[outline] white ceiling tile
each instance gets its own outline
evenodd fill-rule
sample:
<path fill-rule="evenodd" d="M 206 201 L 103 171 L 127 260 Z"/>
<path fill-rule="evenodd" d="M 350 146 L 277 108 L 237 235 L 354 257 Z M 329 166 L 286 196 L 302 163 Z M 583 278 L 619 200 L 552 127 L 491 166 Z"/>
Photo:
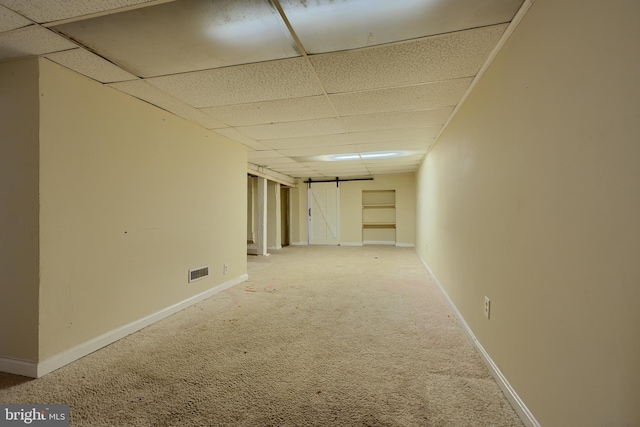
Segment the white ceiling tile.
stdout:
<path fill-rule="evenodd" d="M 404 174 L 416 172 L 418 168 L 417 164 L 416 166 L 402 167 L 397 168 L 393 167 L 389 168 L 373 168 L 369 167 L 371 174 L 376 175 Z"/>
<path fill-rule="evenodd" d="M 285 164 L 281 164 L 277 165 L 277 169 L 288 171 L 307 170 L 308 168 L 300 163 L 292 160 L 292 163 Z"/>
<path fill-rule="evenodd" d="M 321 170 L 322 174 L 327 178 L 332 178 L 337 177 L 341 178 L 362 177 L 367 177 L 371 175 L 367 169 L 362 170 L 358 169 L 353 171 L 349 170 L 339 171 L 334 172 Z"/>
<path fill-rule="evenodd" d="M 315 119 L 334 117 L 337 115 L 324 95 L 311 97 L 280 100 L 246 104 L 213 107 L 207 108 L 203 108 L 202 111 L 221 121 L 226 123 L 231 126 L 242 126 Z"/>
<path fill-rule="evenodd" d="M 39 55 L 76 48 L 75 44 L 58 35 L 51 31 L 37 25 L 33 25 L 9 32 L 0 34 L 0 59 L 5 59 L 33 55 Z"/>
<path fill-rule="evenodd" d="M 259 142 L 254 140 L 239 132 L 233 128 L 222 128 L 213 130 L 217 133 L 237 142 L 241 143 L 255 150 L 264 151 L 270 149 Z"/>
<path fill-rule="evenodd" d="M 282 150 L 278 150 L 281 154 L 286 156 L 295 158 L 300 157 L 316 156 L 320 156 L 334 154 L 341 154 L 354 153 L 357 151 L 353 145 L 348 145 L 346 146 L 322 147 L 309 147 L 290 149 Z M 312 159 L 307 161 L 313 161 Z M 304 160 L 298 160 L 301 161 L 306 161 Z"/>
<path fill-rule="evenodd" d="M 331 146 L 352 144 L 352 141 L 349 134 L 343 133 L 344 134 L 321 135 L 305 137 L 265 140 L 262 140 L 262 144 L 273 149 L 282 149 L 302 147 Z"/>
<path fill-rule="evenodd" d="M 506 29 L 506 25 L 492 26 L 436 36 L 418 40 L 366 49 L 311 56 L 309 58 L 328 93 L 336 93 L 401 86 L 475 76 Z"/>
<path fill-rule="evenodd" d="M 432 127 L 416 128 L 388 129 L 363 132 L 354 132 L 349 134 L 349 142 L 356 144 L 395 141 L 420 140 L 421 141 L 432 141 L 441 129 L 441 126 L 430 126 Z"/>
<path fill-rule="evenodd" d="M 94 0 L 72 1 L 32 0 L 0 0 L 0 3 L 39 23 L 51 22 L 73 17 L 78 17 L 114 9 L 150 2 L 154 0 Z"/>
<path fill-rule="evenodd" d="M 323 89 L 315 77 L 312 69 L 304 58 L 293 58 L 284 60 L 230 67 L 149 79 L 150 83 L 184 101 L 198 108 L 257 102 L 281 99 L 298 98 L 323 94 Z"/>
<path fill-rule="evenodd" d="M 450 106 L 455 106 L 460 100 L 469 87 L 473 78 L 464 78 L 433 83 L 370 91 L 332 95 L 329 98 L 341 116 L 358 115 L 374 113 L 416 110 Z"/>
<path fill-rule="evenodd" d="M 115 63 L 141 77 L 157 76 L 300 56 L 297 46 L 276 8 L 267 0 L 238 1 L 234 0 L 182 0 L 168 2 L 55 26 L 56 30 L 74 39 Z"/>
<path fill-rule="evenodd" d="M 66 51 L 49 54 L 46 55 L 47 58 L 67 68 L 103 83 L 117 82 L 137 79 L 137 77 L 123 70 L 106 60 L 84 49 L 75 49 Z"/>
<path fill-rule="evenodd" d="M 224 128 L 226 125 L 220 122 L 189 105 L 167 94 L 143 80 L 137 80 L 133 81 L 128 81 L 110 84 L 109 86 L 164 109 L 177 115 L 199 124 L 209 129 Z"/>
<path fill-rule="evenodd" d="M 272 150 L 267 150 L 265 151 L 249 151 L 248 154 L 248 159 L 251 161 L 256 159 L 273 158 L 284 157 L 284 156 L 276 151 Z"/>
<path fill-rule="evenodd" d="M 460 0 L 435 1 L 423 0 L 410 0 L 382 1 L 360 0 L 343 1 L 325 0 L 304 1 L 296 0 L 280 0 L 281 5 L 296 33 L 307 51 L 314 54 L 322 52 L 339 51 L 445 33 L 507 22 L 511 20 L 521 5 L 523 0 L 502 0 L 494 1 Z"/>
<path fill-rule="evenodd" d="M 426 110 L 402 112 L 382 113 L 359 116 L 351 116 L 340 119 L 348 132 L 361 132 L 373 130 L 392 129 L 397 129 L 409 127 L 418 128 L 444 124 L 447 119 L 453 110 L 453 107 Z"/>
<path fill-rule="evenodd" d="M 237 127 L 239 131 L 254 139 L 259 140 L 279 139 L 287 137 L 295 137 L 310 136 L 328 134 L 336 134 L 345 133 L 339 120 L 334 118 L 325 119 L 311 120 L 261 125 Z"/>
<path fill-rule="evenodd" d="M 0 5 L 0 33 L 27 26 L 33 23 L 33 22 L 14 12 Z"/>
<path fill-rule="evenodd" d="M 263 161 L 270 166 L 285 167 L 287 166 L 298 167 L 298 162 L 292 159 L 287 157 L 282 156 L 280 157 L 268 157 L 260 159 L 256 159 Z"/>
<path fill-rule="evenodd" d="M 359 144 L 354 147 L 361 153 L 367 152 L 390 151 L 397 151 L 424 152 L 428 149 L 429 143 L 417 140 L 411 141 L 403 141 L 385 142 L 377 143 Z"/>
<path fill-rule="evenodd" d="M 355 172 L 364 173 L 369 172 L 367 168 L 363 163 L 357 164 L 338 164 L 338 162 L 334 162 L 330 163 L 327 163 L 326 166 L 320 167 L 318 170 L 324 173 L 329 173 L 333 175 L 338 175 L 345 172 Z"/>
<path fill-rule="evenodd" d="M 408 156 L 389 159 L 365 159 L 364 163 L 368 165 L 387 166 L 399 166 L 414 165 L 421 161 L 425 154 L 420 153 L 412 155 Z"/>

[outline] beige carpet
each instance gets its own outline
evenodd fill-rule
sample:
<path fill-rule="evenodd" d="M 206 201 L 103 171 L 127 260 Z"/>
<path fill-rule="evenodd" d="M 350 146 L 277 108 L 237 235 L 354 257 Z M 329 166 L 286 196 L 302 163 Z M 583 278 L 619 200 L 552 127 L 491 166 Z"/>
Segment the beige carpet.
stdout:
<path fill-rule="evenodd" d="M 378 246 L 356 247 L 288 247 L 267 257 L 248 257 L 250 280 L 130 336 L 38 380 L 0 373 L 0 403 L 70 403 L 72 426 L 517 426 L 522 424 L 464 334 L 436 288 L 429 280 L 413 249 Z"/>

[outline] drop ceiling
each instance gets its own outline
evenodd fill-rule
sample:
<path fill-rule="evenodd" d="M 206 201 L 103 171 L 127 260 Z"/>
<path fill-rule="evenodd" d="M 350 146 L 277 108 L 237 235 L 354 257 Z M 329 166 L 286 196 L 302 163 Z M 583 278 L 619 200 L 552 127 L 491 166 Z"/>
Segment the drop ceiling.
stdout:
<path fill-rule="evenodd" d="M 525 0 L 88 0 L 81 2 L 53 2 L 49 0 L 0 0 L 0 61 L 29 56 L 41 56 L 117 90 L 154 105 L 247 146 L 249 163 L 291 176 L 316 179 L 414 172 L 457 106 L 470 89 L 473 80 L 489 58 Z"/>

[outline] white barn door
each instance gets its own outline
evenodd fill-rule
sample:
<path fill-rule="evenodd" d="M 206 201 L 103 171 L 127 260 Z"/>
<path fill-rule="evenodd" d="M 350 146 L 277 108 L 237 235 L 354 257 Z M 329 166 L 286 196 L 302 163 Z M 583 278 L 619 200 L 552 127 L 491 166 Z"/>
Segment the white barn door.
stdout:
<path fill-rule="evenodd" d="M 308 192 L 308 215 L 309 244 L 326 245 L 339 245 L 340 241 L 339 224 L 339 188 L 334 181 L 333 183 L 312 183 L 311 187 Z"/>

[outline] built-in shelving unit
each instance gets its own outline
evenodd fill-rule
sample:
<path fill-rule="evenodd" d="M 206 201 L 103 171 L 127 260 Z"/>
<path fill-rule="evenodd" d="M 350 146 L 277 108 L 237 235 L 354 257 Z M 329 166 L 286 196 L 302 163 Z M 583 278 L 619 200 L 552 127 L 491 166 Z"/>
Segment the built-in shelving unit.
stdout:
<path fill-rule="evenodd" d="M 362 195 L 362 208 L 363 244 L 396 244 L 396 235 L 395 231 L 396 225 L 396 203 L 395 190 L 363 190 Z"/>

